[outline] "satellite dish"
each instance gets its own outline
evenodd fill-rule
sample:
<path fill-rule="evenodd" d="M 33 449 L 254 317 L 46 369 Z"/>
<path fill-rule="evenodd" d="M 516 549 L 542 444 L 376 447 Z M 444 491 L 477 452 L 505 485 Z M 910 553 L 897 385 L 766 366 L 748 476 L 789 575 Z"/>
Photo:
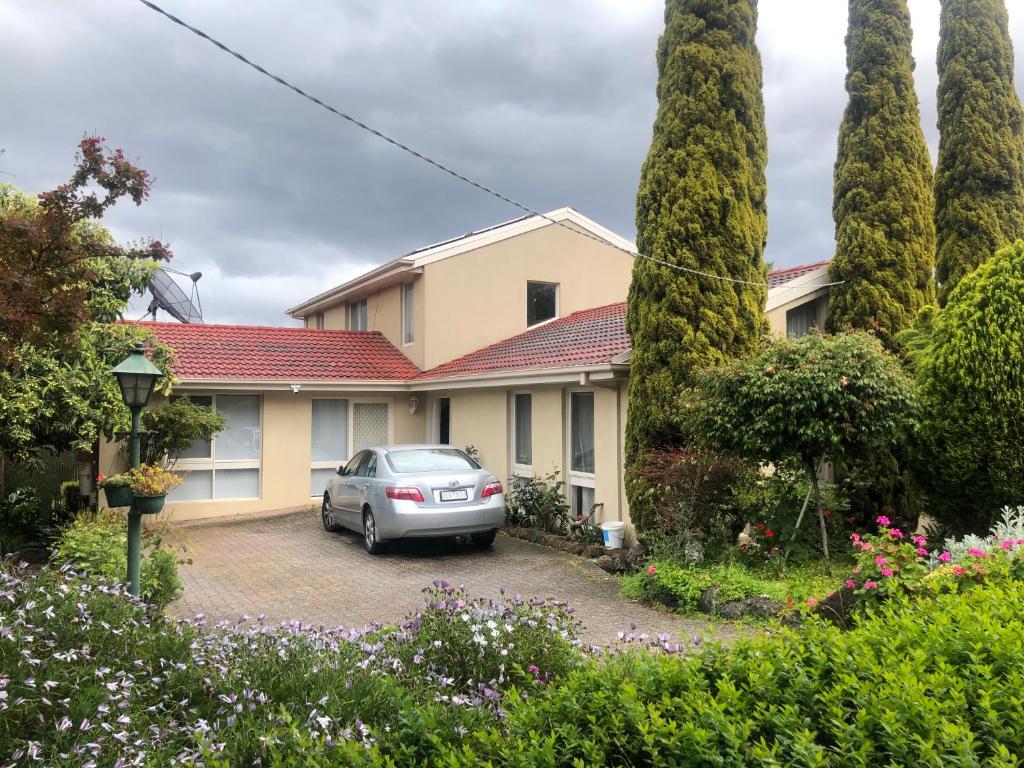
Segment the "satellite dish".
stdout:
<path fill-rule="evenodd" d="M 153 296 L 148 309 L 155 321 L 157 309 L 162 309 L 181 322 L 188 324 L 203 324 L 201 303 L 198 295 L 197 282 L 202 276 L 201 271 L 188 274 L 165 267 L 157 267 L 150 278 L 149 288 Z M 192 282 L 192 293 L 191 298 L 182 290 L 171 275 L 171 273 L 188 277 Z"/>

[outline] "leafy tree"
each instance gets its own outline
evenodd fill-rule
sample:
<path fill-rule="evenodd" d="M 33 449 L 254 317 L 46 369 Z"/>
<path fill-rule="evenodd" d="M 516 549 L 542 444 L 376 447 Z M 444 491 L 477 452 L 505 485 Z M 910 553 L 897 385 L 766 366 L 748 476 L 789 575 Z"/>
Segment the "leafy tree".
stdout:
<path fill-rule="evenodd" d="M 130 354 L 136 341 L 142 341 L 150 347 L 152 360 L 166 375 L 160 384 L 161 391 L 168 392 L 173 381 L 171 374 L 172 350 L 156 341 L 147 329 L 127 324 L 87 323 L 75 331 L 75 344 L 38 347 L 25 343 L 16 349 L 16 362 L 0 370 L 0 456 L 29 461 L 43 451 L 89 450 L 100 437 L 112 438 L 115 432 L 128 429 L 131 419 L 110 369 Z"/>
<path fill-rule="evenodd" d="M 645 450 L 660 447 L 677 439 L 671 413 L 679 389 L 696 369 L 754 349 L 763 330 L 766 268 L 762 258 L 767 226 L 765 168 L 766 152 L 761 63 L 755 40 L 757 14 L 755 0 L 668 0 L 657 56 L 659 106 L 649 153 L 643 167 L 637 201 L 638 250 L 658 261 L 637 257 L 629 294 L 627 328 L 633 342 L 626 440 L 627 460 L 631 463 Z M 643 526 L 641 501 L 628 482 L 634 523 Z M 734 281 L 701 276 L 683 269 L 697 270 Z"/>
<path fill-rule="evenodd" d="M 925 407 L 918 445 L 918 476 L 927 496 L 929 514 L 954 532 L 986 532 L 1000 508 L 1024 502 L 1024 280 L 1024 240 L 1002 250 L 962 279 L 949 297 L 948 305 L 932 317 L 926 352 L 918 357 L 918 371 Z"/>
<path fill-rule="evenodd" d="M 931 165 L 920 119 L 913 78 L 912 33 L 906 0 L 850 0 L 846 84 L 849 99 L 839 131 L 838 155 L 835 167 L 833 214 L 836 224 L 836 253 L 829 270 L 831 280 L 841 283 L 831 289 L 827 327 L 835 331 L 851 328 L 875 332 L 889 345 L 894 334 L 910 325 L 918 309 L 934 300 L 932 273 L 935 243 Z"/>
<path fill-rule="evenodd" d="M 938 57 L 938 122 L 940 138 L 935 184 L 937 244 L 937 274 L 940 303 L 945 305 L 959 281 L 997 250 L 1024 236 L 1024 112 L 1014 86 L 1014 66 L 1012 45 L 1007 26 L 1007 13 L 1003 0 L 942 0 Z"/>
<path fill-rule="evenodd" d="M 225 417 L 208 406 L 195 403 L 187 396 L 174 398 L 157 407 L 144 411 L 142 418 L 143 429 L 154 433 L 144 440 L 142 462 L 148 464 L 166 463 L 168 467 L 174 466 L 179 454 L 197 440 L 209 440 L 226 426 Z"/>
<path fill-rule="evenodd" d="M 824 555 L 828 561 L 828 545 L 817 468 L 822 459 L 841 460 L 854 453 L 895 448 L 915 424 L 916 398 L 913 381 L 906 375 L 895 357 L 885 351 L 879 340 L 863 332 L 829 336 L 814 334 L 799 338 L 769 340 L 758 354 L 708 370 L 696 377 L 695 386 L 684 395 L 681 418 L 690 431 L 709 447 L 756 461 L 782 463 L 797 459 L 805 470 L 814 492 Z"/>
<path fill-rule="evenodd" d="M 122 197 L 127 197 L 139 206 L 149 193 L 149 174 L 127 161 L 121 149 L 105 154 L 101 137 L 85 137 L 80 144 L 75 172 L 68 182 L 31 200 L 7 185 L 0 187 L 0 285 L 4 286 L 4 301 L 0 303 L 0 366 L 9 364 L 22 343 L 60 345 L 74 343 L 76 328 L 91 320 L 110 320 L 115 306 L 88 305 L 90 296 L 100 287 L 109 293 L 112 286 L 125 285 L 123 278 L 129 276 L 128 285 L 135 286 L 144 268 L 134 269 L 129 262 L 139 260 L 151 261 L 170 258 L 170 252 L 157 240 L 146 246 L 119 247 L 107 232 L 94 224 Z"/>

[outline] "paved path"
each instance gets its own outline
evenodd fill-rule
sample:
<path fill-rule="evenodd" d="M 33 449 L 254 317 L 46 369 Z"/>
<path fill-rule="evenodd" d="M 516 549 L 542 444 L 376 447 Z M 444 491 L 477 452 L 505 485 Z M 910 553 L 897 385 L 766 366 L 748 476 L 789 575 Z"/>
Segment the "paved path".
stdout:
<path fill-rule="evenodd" d="M 559 551 L 500 535 L 491 550 L 481 551 L 469 545 L 445 540 L 423 540 L 392 543 L 385 554 L 374 557 L 364 551 L 360 537 L 351 532 L 329 533 L 322 528 L 318 511 L 172 528 L 168 540 L 183 547 L 192 564 L 180 566 L 185 592 L 169 609 L 181 618 L 204 612 L 211 620 L 234 619 L 244 613 L 254 616 L 263 613 L 272 622 L 295 618 L 312 624 L 362 626 L 371 621 L 393 623 L 422 606 L 422 590 L 438 577 L 465 586 L 472 597 L 498 597 L 503 586 L 509 594 L 561 598 L 574 606 L 585 627 L 584 638 L 592 643 L 609 644 L 633 622 L 646 634 L 668 633 L 675 639 L 700 635 L 708 639 L 728 639 L 743 630 L 731 625 L 688 619 L 631 602 L 620 595 L 618 580 L 587 561 Z"/>

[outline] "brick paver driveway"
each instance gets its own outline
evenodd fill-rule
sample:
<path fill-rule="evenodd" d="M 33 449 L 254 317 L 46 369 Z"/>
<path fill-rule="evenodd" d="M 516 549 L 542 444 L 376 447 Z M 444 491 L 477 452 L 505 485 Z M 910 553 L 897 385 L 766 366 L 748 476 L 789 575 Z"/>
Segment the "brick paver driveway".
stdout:
<path fill-rule="evenodd" d="M 585 627 L 584 637 L 590 642 L 609 644 L 633 622 L 646 634 L 668 633 L 674 638 L 696 635 L 727 640 L 737 632 L 737 627 L 687 619 L 630 602 L 619 594 L 618 581 L 586 560 L 500 534 L 491 550 L 481 551 L 469 545 L 444 540 L 394 542 L 383 556 L 368 556 L 358 535 L 350 532 L 328 533 L 322 528 L 317 511 L 217 523 L 174 527 L 168 538 L 185 549 L 192 562 L 180 568 L 185 594 L 170 607 L 181 618 L 203 613 L 212 620 L 236 619 L 243 613 L 255 616 L 263 612 L 270 621 L 298 619 L 311 624 L 361 626 L 373 621 L 391 624 L 423 605 L 421 590 L 437 578 L 464 585 L 472 597 L 498 597 L 503 586 L 509 594 L 560 598 L 572 604 Z"/>

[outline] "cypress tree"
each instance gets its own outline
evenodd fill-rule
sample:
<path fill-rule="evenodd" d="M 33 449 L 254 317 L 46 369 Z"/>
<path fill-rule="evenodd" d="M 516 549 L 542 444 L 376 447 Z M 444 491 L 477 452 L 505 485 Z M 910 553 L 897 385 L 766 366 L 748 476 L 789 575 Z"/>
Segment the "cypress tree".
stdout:
<path fill-rule="evenodd" d="M 940 286 L 940 301 L 944 305 L 957 283 L 998 249 L 1024 236 L 1024 121 L 1021 104 L 1014 86 L 1013 48 L 1008 32 L 1006 7 L 1003 0 L 942 0 L 938 60 L 938 121 L 940 140 L 935 182 L 937 245 L 937 276 Z"/>
<path fill-rule="evenodd" d="M 829 302 L 828 329 L 838 331 L 846 327 L 875 332 L 889 345 L 894 334 L 910 326 L 919 308 L 934 300 L 932 273 L 935 243 L 931 162 L 922 128 L 913 79 L 912 32 L 906 0 L 849 0 L 849 30 L 846 38 L 848 102 L 840 128 L 834 178 L 833 214 L 836 225 L 836 253 L 829 270 L 831 281 L 844 281 L 832 288 Z"/>
<path fill-rule="evenodd" d="M 756 0 L 666 0 L 665 27 L 657 51 L 659 104 L 650 150 L 643 166 L 637 200 L 638 251 L 663 262 L 745 282 L 733 282 L 692 274 L 642 258 L 636 258 L 628 300 L 627 329 L 633 341 L 626 440 L 627 461 L 633 462 L 644 449 L 663 445 L 676 439 L 672 418 L 679 389 L 695 370 L 754 349 L 763 330 L 766 269 L 762 259 L 767 227 L 765 167 L 767 156 L 760 57 L 755 41 L 757 19 Z"/>

